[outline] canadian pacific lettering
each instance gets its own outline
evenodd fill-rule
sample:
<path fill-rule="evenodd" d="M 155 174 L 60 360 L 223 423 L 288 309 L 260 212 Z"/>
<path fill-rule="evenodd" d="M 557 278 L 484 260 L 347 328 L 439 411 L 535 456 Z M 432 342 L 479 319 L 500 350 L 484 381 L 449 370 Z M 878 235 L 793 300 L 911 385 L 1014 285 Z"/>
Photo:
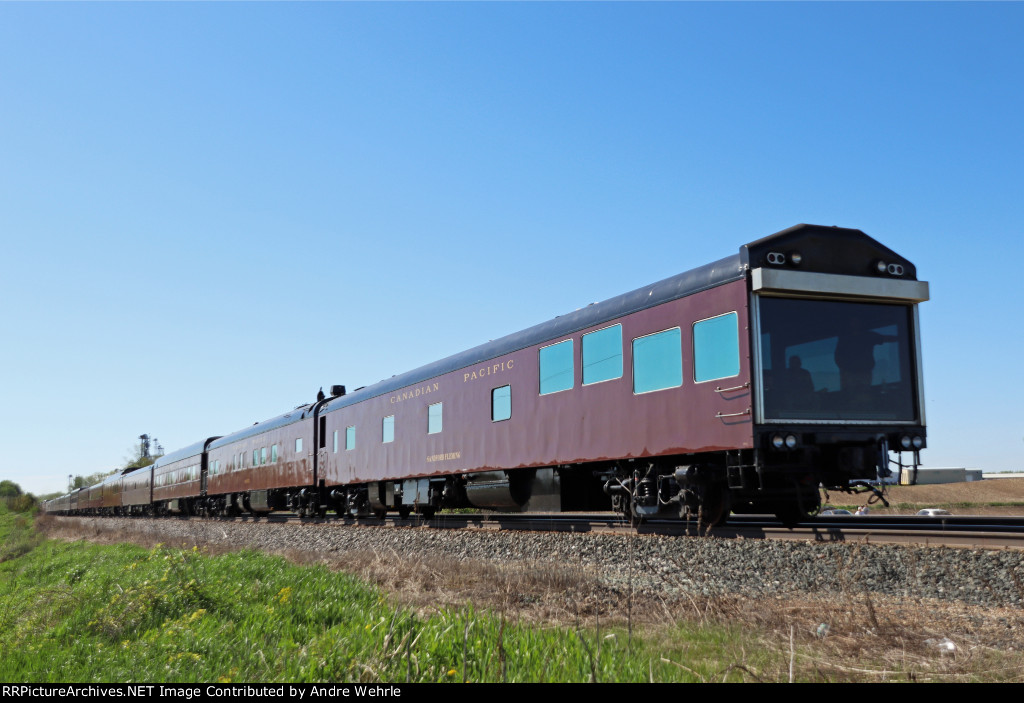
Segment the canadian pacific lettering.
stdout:
<path fill-rule="evenodd" d="M 393 404 L 425 395 L 439 390 L 439 383 L 435 382 L 409 391 L 405 391 L 391 396 L 390 401 Z"/>
<path fill-rule="evenodd" d="M 514 359 L 507 360 L 480 367 L 468 372 L 464 372 L 464 383 L 508 370 L 512 370 L 514 363 Z"/>

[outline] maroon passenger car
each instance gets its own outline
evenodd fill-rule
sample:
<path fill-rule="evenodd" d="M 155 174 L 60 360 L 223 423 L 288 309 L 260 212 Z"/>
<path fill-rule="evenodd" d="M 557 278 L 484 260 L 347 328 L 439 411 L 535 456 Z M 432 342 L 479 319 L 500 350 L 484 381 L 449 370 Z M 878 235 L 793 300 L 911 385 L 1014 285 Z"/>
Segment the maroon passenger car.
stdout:
<path fill-rule="evenodd" d="M 279 508 L 300 507 L 317 502 L 309 499 L 314 484 L 313 423 L 310 406 L 303 406 L 281 416 L 249 427 L 211 442 L 208 449 L 207 498 L 206 507 L 212 512 L 226 514 L 240 510 L 266 512 Z"/>
<path fill-rule="evenodd" d="M 732 510 L 773 512 L 790 522 L 814 513 L 819 507 L 818 485 L 845 491 L 889 475 L 890 451 L 911 453 L 910 466 L 916 466 L 925 439 L 917 303 L 928 299 L 928 284 L 916 280 L 915 266 L 858 230 L 801 225 L 742 247 L 737 255 L 570 314 L 314 407 L 317 453 L 314 479 L 324 506 L 332 495 L 350 513 L 417 510 L 429 514 L 444 504 L 516 510 L 597 508 L 609 504 L 634 518 L 672 514 L 718 523 Z"/>
<path fill-rule="evenodd" d="M 143 468 L 133 469 L 122 474 L 121 487 L 121 512 L 125 515 L 131 515 L 152 514 L 153 510 L 152 473 L 154 467 L 148 466 Z"/>
<path fill-rule="evenodd" d="M 201 503 L 205 492 L 205 484 L 207 480 L 207 461 L 206 448 L 214 438 L 210 438 L 158 458 L 152 466 L 152 500 L 156 513 L 181 513 L 190 514 L 197 511 L 195 505 Z"/>

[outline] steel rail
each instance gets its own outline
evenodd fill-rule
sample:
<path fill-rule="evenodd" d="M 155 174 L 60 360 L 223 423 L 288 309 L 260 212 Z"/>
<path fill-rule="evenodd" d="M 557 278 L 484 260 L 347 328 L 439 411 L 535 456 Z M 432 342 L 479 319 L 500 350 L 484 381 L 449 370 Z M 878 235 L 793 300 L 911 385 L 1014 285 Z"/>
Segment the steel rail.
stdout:
<path fill-rule="evenodd" d="M 169 516 L 161 519 L 179 520 L 196 519 L 257 524 L 318 524 L 464 530 L 559 532 L 676 537 L 697 536 L 731 539 L 768 539 L 861 544 L 911 544 L 923 546 L 949 546 L 991 549 L 1009 548 L 1024 549 L 1024 518 L 965 516 L 920 517 L 916 516 L 820 517 L 788 528 L 771 516 L 733 515 L 723 526 L 702 530 L 695 523 L 677 520 L 649 520 L 634 528 L 618 513 L 527 513 L 513 514 L 491 513 L 441 513 L 428 520 L 415 513 L 406 518 L 391 514 L 384 519 L 330 515 L 324 518 L 307 518 L 283 511 L 264 514 L 227 517 Z M 151 520 L 155 518 L 137 516 L 136 519 Z"/>

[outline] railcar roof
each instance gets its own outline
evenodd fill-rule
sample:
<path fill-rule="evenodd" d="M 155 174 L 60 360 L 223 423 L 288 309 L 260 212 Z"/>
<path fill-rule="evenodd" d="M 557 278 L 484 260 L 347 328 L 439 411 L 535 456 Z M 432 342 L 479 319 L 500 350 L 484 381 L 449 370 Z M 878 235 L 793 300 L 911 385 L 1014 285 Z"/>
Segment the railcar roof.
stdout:
<path fill-rule="evenodd" d="M 159 468 L 173 462 L 201 454 L 210 439 L 206 439 L 198 442 L 160 457 L 153 463 L 153 468 Z"/>
<path fill-rule="evenodd" d="M 746 272 L 740 256 L 736 254 L 616 297 L 583 308 L 405 373 L 377 383 L 328 402 L 325 413 L 417 383 L 506 354 L 579 331 L 632 313 L 743 278 Z"/>
<path fill-rule="evenodd" d="M 312 406 L 304 405 L 284 414 L 268 420 L 254 424 L 242 430 L 221 437 L 209 445 L 210 450 L 224 446 L 240 440 L 261 434 L 268 431 L 296 423 L 308 417 Z"/>
<path fill-rule="evenodd" d="M 847 275 L 874 275 L 871 268 L 878 260 L 901 264 L 905 271 L 904 279 L 916 280 L 916 268 L 913 263 L 897 254 L 860 230 L 830 226 L 800 224 L 740 247 L 740 259 L 751 269 L 764 265 L 767 254 L 771 251 L 787 252 L 797 250 L 804 256 L 800 269 Z"/>
<path fill-rule="evenodd" d="M 816 225 L 799 224 L 740 247 L 736 254 L 559 317 L 358 390 L 328 402 L 323 412 L 329 412 L 506 354 L 591 327 L 632 313 L 744 278 L 748 269 L 759 266 L 767 253 L 776 248 L 801 248 L 816 261 L 806 269 L 819 262 L 822 270 L 860 275 L 868 272 L 850 269 L 848 252 L 853 248 L 860 254 L 902 263 L 907 271 L 907 278 L 916 278 L 916 270 L 911 262 L 899 256 L 860 230 Z"/>

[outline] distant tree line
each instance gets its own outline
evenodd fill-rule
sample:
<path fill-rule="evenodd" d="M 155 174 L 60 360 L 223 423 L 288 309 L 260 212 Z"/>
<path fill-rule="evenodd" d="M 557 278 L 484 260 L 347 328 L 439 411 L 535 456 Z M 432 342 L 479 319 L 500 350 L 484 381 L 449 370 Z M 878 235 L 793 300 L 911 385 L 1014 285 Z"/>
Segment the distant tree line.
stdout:
<path fill-rule="evenodd" d="M 37 504 L 36 498 L 30 493 L 24 493 L 19 485 L 9 480 L 2 480 L 0 483 L 0 504 L 2 504 L 8 509 L 17 512 L 22 512 L 30 510 Z"/>

